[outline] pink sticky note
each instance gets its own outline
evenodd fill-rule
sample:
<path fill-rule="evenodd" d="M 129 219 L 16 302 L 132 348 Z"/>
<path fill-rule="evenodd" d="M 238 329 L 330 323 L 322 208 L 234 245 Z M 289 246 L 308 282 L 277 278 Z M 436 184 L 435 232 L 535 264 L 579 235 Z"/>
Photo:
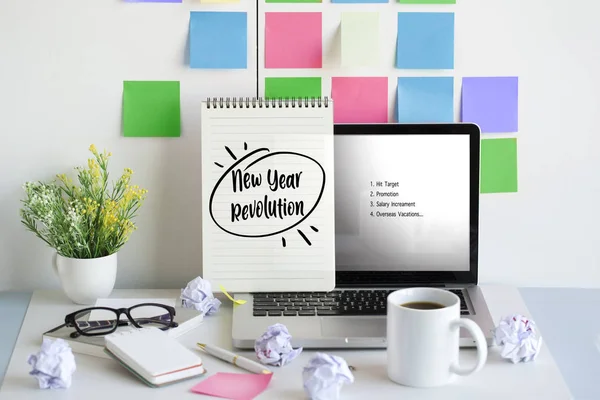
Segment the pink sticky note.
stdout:
<path fill-rule="evenodd" d="M 322 16 L 320 12 L 265 12 L 265 68 L 322 68 Z"/>
<path fill-rule="evenodd" d="M 334 122 L 339 123 L 388 123 L 388 77 L 332 77 L 332 96 L 334 107 Z"/>
<path fill-rule="evenodd" d="M 191 391 L 195 393 L 208 395 L 233 400 L 251 400 L 264 391 L 268 385 L 271 379 L 273 374 L 217 373 L 209 377 L 193 387 Z"/>

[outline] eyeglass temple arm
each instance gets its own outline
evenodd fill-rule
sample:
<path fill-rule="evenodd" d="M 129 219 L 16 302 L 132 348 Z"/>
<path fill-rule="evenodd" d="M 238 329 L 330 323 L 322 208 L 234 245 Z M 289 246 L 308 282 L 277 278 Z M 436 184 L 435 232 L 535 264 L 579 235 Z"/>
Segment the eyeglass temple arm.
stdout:
<path fill-rule="evenodd" d="M 78 327 L 84 330 L 92 328 L 106 328 L 102 326 L 90 326 L 90 325 L 89 321 L 83 321 L 80 323 L 76 321 L 75 323 L 79 326 Z M 129 324 L 130 323 L 126 320 L 119 320 L 117 324 L 119 326 L 125 326 Z M 99 321 L 92 321 L 100 323 L 103 322 L 113 323 L 115 321 L 113 320 L 97 320 Z M 65 326 L 69 326 L 73 324 L 65 324 Z"/>

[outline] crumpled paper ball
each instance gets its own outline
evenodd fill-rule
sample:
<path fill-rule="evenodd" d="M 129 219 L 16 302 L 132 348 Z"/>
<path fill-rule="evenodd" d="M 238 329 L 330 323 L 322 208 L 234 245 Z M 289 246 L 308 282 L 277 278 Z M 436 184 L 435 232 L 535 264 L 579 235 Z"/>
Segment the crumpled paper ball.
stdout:
<path fill-rule="evenodd" d="M 214 297 L 210 282 L 199 277 L 197 277 L 188 283 L 185 289 L 182 289 L 181 293 L 182 307 L 195 309 L 205 315 L 211 315 L 217 312 L 221 304 L 221 301 Z"/>
<path fill-rule="evenodd" d="M 255 342 L 254 348 L 259 361 L 264 364 L 278 366 L 284 366 L 290 362 L 302 352 L 302 348 L 293 349 L 290 342 L 292 337 L 289 333 L 285 325 L 278 323 L 268 327 L 266 332 L 258 338 Z"/>
<path fill-rule="evenodd" d="M 62 339 L 55 339 L 43 338 L 43 342 L 40 351 L 29 356 L 27 362 L 33 367 L 29 374 L 35 377 L 38 381 L 40 389 L 55 389 L 68 388 L 71 386 L 72 376 L 76 369 L 75 359 L 71 349 L 68 343 Z"/>
<path fill-rule="evenodd" d="M 514 363 L 534 361 L 538 354 L 542 345 L 542 337 L 539 336 L 535 322 L 519 314 L 515 314 L 502 319 L 494 331 L 494 341 L 496 345 L 502 346 L 501 353 L 502 357 L 508 359 Z"/>
<path fill-rule="evenodd" d="M 340 357 L 317 352 L 309 361 L 308 365 L 303 370 L 303 385 L 306 395 L 312 400 L 339 400 L 341 388 L 345 384 L 350 384 L 354 382 L 354 377 L 349 367 L 344 359 Z"/>

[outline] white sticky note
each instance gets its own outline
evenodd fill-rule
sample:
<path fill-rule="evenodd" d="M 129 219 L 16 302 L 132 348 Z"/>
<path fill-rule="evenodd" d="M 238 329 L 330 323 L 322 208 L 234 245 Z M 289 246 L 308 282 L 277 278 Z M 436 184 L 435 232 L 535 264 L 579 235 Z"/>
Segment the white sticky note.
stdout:
<path fill-rule="evenodd" d="M 379 12 L 343 12 L 341 18 L 341 65 L 344 67 L 371 67 L 378 66 L 380 61 L 379 52 Z"/>

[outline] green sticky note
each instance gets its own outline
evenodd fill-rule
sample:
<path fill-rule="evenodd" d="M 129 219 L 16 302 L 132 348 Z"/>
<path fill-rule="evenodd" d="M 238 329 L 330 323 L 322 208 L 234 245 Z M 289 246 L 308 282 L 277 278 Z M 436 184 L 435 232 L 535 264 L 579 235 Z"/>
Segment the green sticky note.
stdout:
<path fill-rule="evenodd" d="M 507 138 L 505 139 L 486 139 L 481 141 L 481 193 L 498 193 L 517 192 L 518 187 L 517 170 L 517 138 Z"/>
<path fill-rule="evenodd" d="M 123 86 L 123 131 L 125 137 L 179 137 L 181 129 L 180 110 L 180 82 L 176 81 L 124 81 Z"/>
<path fill-rule="evenodd" d="M 456 4 L 456 0 L 398 0 L 399 3 L 404 4 Z"/>
<path fill-rule="evenodd" d="M 341 65 L 345 67 L 361 67 L 370 66 L 374 67 L 379 65 L 379 12 L 343 12 L 341 16 Z"/>
<path fill-rule="evenodd" d="M 265 79 L 265 98 L 290 98 L 321 97 L 321 77 L 269 77 Z"/>

